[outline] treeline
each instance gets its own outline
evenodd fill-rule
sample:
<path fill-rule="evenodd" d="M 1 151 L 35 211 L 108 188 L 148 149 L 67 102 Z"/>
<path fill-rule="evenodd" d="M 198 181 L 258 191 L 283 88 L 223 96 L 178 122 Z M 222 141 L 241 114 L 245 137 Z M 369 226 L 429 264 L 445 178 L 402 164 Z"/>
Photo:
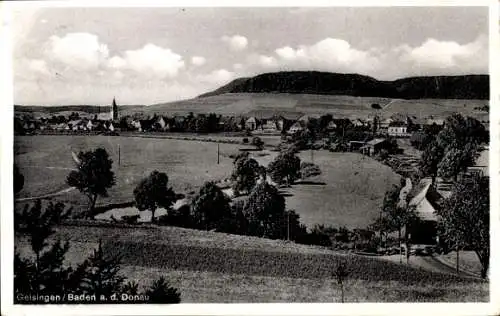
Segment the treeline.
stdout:
<path fill-rule="evenodd" d="M 205 97 L 218 95 L 226 93 L 262 93 L 269 92 L 311 94 L 334 95 L 364 96 L 412 99 L 430 98 L 443 99 L 489 99 L 489 75 L 443 76 L 413 77 L 400 79 L 392 81 L 380 81 L 370 77 L 357 74 L 346 74 L 312 71 L 286 71 L 261 74 L 250 78 L 239 78 L 222 87 L 210 92 L 198 96 Z"/>

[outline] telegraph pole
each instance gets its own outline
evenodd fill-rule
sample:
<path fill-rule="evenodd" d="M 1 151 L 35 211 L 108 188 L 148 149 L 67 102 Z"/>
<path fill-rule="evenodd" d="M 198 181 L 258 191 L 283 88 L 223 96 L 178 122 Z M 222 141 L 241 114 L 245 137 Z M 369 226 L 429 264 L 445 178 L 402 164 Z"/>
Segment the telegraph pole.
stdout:
<path fill-rule="evenodd" d="M 220 162 L 220 156 L 219 158 L 220 154 L 220 145 L 221 144 L 217 143 L 217 164 L 221 163 Z"/>
<path fill-rule="evenodd" d="M 289 242 L 290 238 L 290 212 L 287 212 L 287 239 Z"/>
<path fill-rule="evenodd" d="M 118 143 L 118 164 L 120 167 L 121 163 L 121 155 L 120 146 Z"/>

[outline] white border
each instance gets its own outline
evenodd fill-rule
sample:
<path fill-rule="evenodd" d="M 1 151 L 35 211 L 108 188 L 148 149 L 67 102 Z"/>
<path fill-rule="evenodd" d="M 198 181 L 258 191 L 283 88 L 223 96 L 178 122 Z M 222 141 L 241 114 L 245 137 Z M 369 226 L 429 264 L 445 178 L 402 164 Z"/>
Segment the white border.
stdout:
<path fill-rule="evenodd" d="M 266 7 L 282 6 L 291 7 L 314 6 L 318 7 L 333 6 L 490 6 L 490 12 L 490 110 L 490 128 L 491 132 L 490 155 L 491 197 L 491 249 L 499 250 L 500 218 L 498 211 L 500 196 L 494 193 L 500 185 L 499 168 L 500 104 L 499 73 L 500 68 L 499 11 L 499 2 L 492 0 L 439 0 L 401 1 L 388 0 L 373 2 L 360 0 L 356 1 L 342 0 L 333 2 L 327 0 L 287 1 L 286 5 L 278 0 L 253 1 L 249 3 L 225 0 L 209 1 L 182 0 L 169 1 L 167 6 L 161 1 L 102 1 L 41 2 L 0 2 L 2 19 L 0 54 L 1 83 L 0 98 L 2 102 L 0 120 L 0 125 L 4 130 L 0 133 L 1 153 L 0 205 L 1 215 L 1 268 L 2 276 L 1 291 L 2 315 L 34 315 L 40 313 L 44 315 L 137 315 L 141 314 L 156 315 L 169 314 L 178 315 L 349 315 L 420 315 L 428 313 L 439 315 L 500 315 L 500 290 L 497 283 L 500 279 L 497 263 L 490 266 L 490 303 L 414 303 L 410 305 L 402 303 L 322 304 L 183 304 L 170 306 L 152 305 L 138 305 L 50 306 L 26 306 L 12 305 L 13 291 L 12 267 L 13 247 L 13 203 L 12 184 L 13 144 L 13 108 L 11 55 L 12 49 L 12 41 L 10 34 L 11 11 L 28 7 L 33 8 L 60 7 L 169 7 L 218 6 L 243 7 L 253 6 Z M 500 256 L 494 250 L 491 254 L 491 263 L 499 262 Z"/>

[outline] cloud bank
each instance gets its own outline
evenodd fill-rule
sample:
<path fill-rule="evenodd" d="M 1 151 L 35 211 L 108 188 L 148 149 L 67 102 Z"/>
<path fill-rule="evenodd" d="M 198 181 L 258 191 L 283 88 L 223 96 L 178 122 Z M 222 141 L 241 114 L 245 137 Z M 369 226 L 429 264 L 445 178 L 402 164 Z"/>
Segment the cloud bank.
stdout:
<path fill-rule="evenodd" d="M 190 56 L 171 47 L 164 47 L 151 43 L 128 50 L 112 52 L 106 43 L 101 42 L 97 35 L 89 33 L 69 33 L 62 36 L 51 36 L 41 46 L 40 54 L 36 58 L 18 57 L 14 61 L 16 103 L 41 104 L 40 100 L 50 100 L 51 104 L 107 103 L 115 95 L 120 96 L 129 104 L 149 104 L 193 97 L 224 84 L 238 77 L 249 76 L 264 72 L 287 70 L 312 70 L 362 74 L 385 80 L 391 80 L 403 77 L 426 75 L 455 75 L 477 73 L 488 74 L 488 38 L 483 35 L 468 43 L 461 43 L 430 38 L 414 46 L 403 43 L 394 47 L 358 48 L 344 39 L 328 37 L 306 45 L 283 45 L 266 52 L 250 51 L 247 38 L 241 35 L 215 37 L 216 41 L 223 41 L 216 54 L 227 57 L 215 63 L 212 57 Z"/>

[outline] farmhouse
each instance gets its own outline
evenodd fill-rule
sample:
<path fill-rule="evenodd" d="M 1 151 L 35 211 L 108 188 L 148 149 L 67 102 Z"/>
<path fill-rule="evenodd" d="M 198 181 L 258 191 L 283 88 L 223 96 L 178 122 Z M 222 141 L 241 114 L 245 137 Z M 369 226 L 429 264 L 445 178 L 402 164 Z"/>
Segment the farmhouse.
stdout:
<path fill-rule="evenodd" d="M 406 231 L 409 235 L 413 244 L 436 244 L 437 226 L 437 219 L 436 209 L 438 209 L 442 196 L 432 187 L 432 179 L 428 178 L 423 178 L 410 194 L 413 198 L 409 201 L 409 207 L 414 208 L 419 219 L 418 223 L 414 223 L 408 227 Z"/>
<path fill-rule="evenodd" d="M 410 137 L 411 135 L 408 130 L 408 123 L 399 121 L 395 122 L 391 122 L 388 127 L 388 134 L 389 136 L 400 137 Z"/>
<path fill-rule="evenodd" d="M 371 156 L 378 154 L 382 149 L 386 148 L 388 144 L 387 140 L 383 138 L 377 138 L 372 140 L 365 143 L 360 149 L 362 153 Z"/>
<path fill-rule="evenodd" d="M 489 148 L 485 148 L 487 149 L 481 151 L 478 158 L 476 160 L 475 165 L 468 168 L 468 171 L 470 174 L 475 173 L 481 176 L 489 176 Z"/>
<path fill-rule="evenodd" d="M 257 129 L 257 119 L 254 117 L 249 117 L 245 122 L 245 129 L 251 130 L 252 131 L 256 129 Z"/>

